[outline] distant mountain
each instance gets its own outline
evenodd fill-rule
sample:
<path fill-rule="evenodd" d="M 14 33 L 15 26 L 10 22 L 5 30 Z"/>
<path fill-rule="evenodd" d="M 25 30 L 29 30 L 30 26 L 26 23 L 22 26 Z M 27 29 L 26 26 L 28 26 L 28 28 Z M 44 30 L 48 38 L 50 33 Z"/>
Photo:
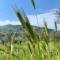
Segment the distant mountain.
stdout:
<path fill-rule="evenodd" d="M 8 25 L 0 26 L 0 32 L 23 32 L 24 31 L 21 25 L 9 25 L 11 24 Z M 45 28 L 37 27 L 37 26 L 33 26 L 33 28 L 37 31 L 41 31 Z M 49 29 L 49 31 L 52 31 L 54 29 Z"/>
<path fill-rule="evenodd" d="M 8 33 L 11 32 L 17 32 L 17 35 L 15 35 L 19 37 L 18 38 L 22 40 L 22 38 L 23 40 L 25 36 L 24 35 L 24 31 L 21 25 L 9 25 L 11 24 L 8 25 L 0 26 L 0 36 L 5 36 L 8 31 Z M 54 39 L 54 35 L 55 36 L 60 39 L 60 31 L 59 31 L 55 33 L 54 29 L 48 29 L 49 33 L 49 36 L 53 39 Z M 32 26 L 37 32 L 40 36 L 42 39 L 43 37 L 43 35 L 44 27 L 42 27 Z"/>
<path fill-rule="evenodd" d="M 23 32 L 23 29 L 21 25 L 3 25 L 5 26 L 0 26 L 0 32 Z"/>

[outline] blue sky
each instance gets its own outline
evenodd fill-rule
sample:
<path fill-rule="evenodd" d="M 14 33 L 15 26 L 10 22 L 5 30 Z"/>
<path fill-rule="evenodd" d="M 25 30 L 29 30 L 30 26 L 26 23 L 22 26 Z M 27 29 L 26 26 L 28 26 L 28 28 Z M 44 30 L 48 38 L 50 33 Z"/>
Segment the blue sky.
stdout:
<path fill-rule="evenodd" d="M 33 15 L 33 9 L 31 4 L 31 0 L 0 0 L 0 21 L 4 21 L 4 23 L 6 19 L 8 23 L 10 21 L 11 22 L 12 21 L 13 22 L 17 20 L 17 18 L 13 9 L 11 8 L 14 7 L 15 7 L 15 5 L 22 9 L 23 8 L 26 14 L 29 15 Z M 60 7 L 60 0 L 35 0 L 36 5 L 36 9 L 35 13 L 38 14 L 46 13 L 53 9 L 55 9 L 59 7 Z M 34 24 L 32 20 L 30 21 Z M 0 22 L 0 23 L 4 24 L 1 22 Z M 17 21 L 17 23 L 18 23 L 18 22 Z"/>

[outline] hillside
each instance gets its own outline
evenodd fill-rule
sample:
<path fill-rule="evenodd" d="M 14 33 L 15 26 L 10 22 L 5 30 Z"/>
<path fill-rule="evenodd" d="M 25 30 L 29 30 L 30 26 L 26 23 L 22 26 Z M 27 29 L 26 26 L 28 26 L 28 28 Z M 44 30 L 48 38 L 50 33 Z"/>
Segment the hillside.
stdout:
<path fill-rule="evenodd" d="M 21 35 L 23 35 L 24 31 L 21 25 L 3 25 L 5 26 L 0 26 L 0 33 L 8 33 L 6 32 L 10 33 L 8 32 L 14 32 L 12 33 L 17 32 Z M 33 26 L 33 27 L 39 34 L 43 34 L 41 36 L 44 34 L 42 33 L 44 30 L 44 28 L 42 27 Z M 54 35 L 54 29 L 48 29 L 48 30 L 50 37 L 53 37 Z M 59 30 L 56 34 L 58 37 L 60 33 L 60 32 Z"/>
<path fill-rule="evenodd" d="M 23 32 L 23 29 L 21 25 L 3 25 L 5 26 L 0 26 L 0 32 Z"/>
<path fill-rule="evenodd" d="M 23 32 L 24 31 L 21 25 L 3 25 L 5 26 L 0 26 L 0 32 Z M 33 26 L 34 29 L 38 31 L 42 31 L 44 28 L 38 27 L 37 26 Z M 49 29 L 49 33 L 51 31 L 53 31 L 53 29 Z"/>

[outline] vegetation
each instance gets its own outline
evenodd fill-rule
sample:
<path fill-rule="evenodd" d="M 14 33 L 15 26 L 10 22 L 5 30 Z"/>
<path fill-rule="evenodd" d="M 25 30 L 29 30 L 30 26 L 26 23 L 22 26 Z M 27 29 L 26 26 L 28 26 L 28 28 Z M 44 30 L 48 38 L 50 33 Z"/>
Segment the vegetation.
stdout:
<path fill-rule="evenodd" d="M 15 9 L 16 14 L 18 18 L 21 23 L 24 30 L 24 33 L 25 37 L 23 42 L 19 42 L 18 40 L 18 42 L 14 42 L 15 40 L 15 34 L 13 34 L 11 33 L 7 35 L 7 40 L 9 40 L 9 42 L 5 44 L 1 45 L 3 44 L 0 44 L 0 60 L 60 60 L 60 41 L 59 43 L 57 42 L 51 41 L 54 40 L 49 37 L 49 33 L 46 21 L 44 21 L 44 27 L 45 25 L 43 33 L 43 37 L 42 39 L 40 34 L 39 36 L 39 34 L 31 25 L 28 18 L 27 17 L 24 11 L 21 12 L 18 8 L 16 11 Z M 32 4 L 34 8 L 35 9 L 36 9 L 35 5 L 34 0 L 32 0 Z"/>

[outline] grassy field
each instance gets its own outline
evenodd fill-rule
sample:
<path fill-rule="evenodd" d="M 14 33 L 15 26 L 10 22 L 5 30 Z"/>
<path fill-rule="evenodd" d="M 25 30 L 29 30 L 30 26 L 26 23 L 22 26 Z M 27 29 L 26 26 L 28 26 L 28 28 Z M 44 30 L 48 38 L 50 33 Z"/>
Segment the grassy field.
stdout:
<path fill-rule="evenodd" d="M 24 35 L 26 36 L 24 40 L 25 41 L 18 43 L 20 42 L 16 43 L 13 43 L 14 39 L 14 35 L 12 36 L 13 35 L 9 35 L 7 38 L 9 37 L 9 43 L 4 44 L 0 44 L 0 60 L 60 60 L 60 42 L 55 42 L 52 38 L 51 40 L 51 36 L 49 39 L 49 36 L 48 29 L 46 21 L 44 21 L 44 27 L 43 38 L 40 38 L 42 37 L 38 34 L 40 33 L 36 33 L 38 32 L 34 30 L 29 21 L 29 20 L 26 15 L 23 9 L 21 13 L 21 10 L 17 9 L 15 11 L 18 18 L 21 23 L 22 26 L 24 30 Z M 36 9 L 35 5 L 34 0 L 30 0 L 32 1 L 32 3 L 34 10 Z"/>
<path fill-rule="evenodd" d="M 3 46 L 5 45 L 0 45 L 0 60 L 60 60 L 60 43 L 49 42 L 47 47 L 46 43 L 44 41 L 40 42 L 39 43 L 34 45 L 35 46 L 31 45 L 32 44 L 28 41 L 26 42 L 24 42 L 20 44 L 13 44 L 12 52 L 11 50 L 9 46 L 10 45 Z"/>

